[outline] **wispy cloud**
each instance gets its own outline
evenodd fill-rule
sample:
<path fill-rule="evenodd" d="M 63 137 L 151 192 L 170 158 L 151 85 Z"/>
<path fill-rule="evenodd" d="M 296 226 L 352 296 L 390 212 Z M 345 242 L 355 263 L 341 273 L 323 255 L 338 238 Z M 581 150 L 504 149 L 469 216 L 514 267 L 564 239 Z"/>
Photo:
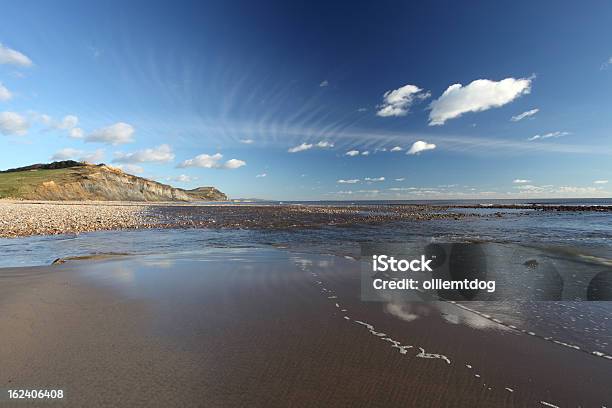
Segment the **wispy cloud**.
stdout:
<path fill-rule="evenodd" d="M 608 180 L 596 180 L 592 183 L 600 185 L 607 184 L 608 182 Z"/>
<path fill-rule="evenodd" d="M 245 166 L 246 162 L 242 160 L 236 159 L 231 159 L 223 163 L 222 161 L 223 155 L 219 153 L 213 155 L 201 154 L 197 156 L 192 159 L 188 159 L 179 164 L 177 167 L 181 168 L 196 167 L 213 169 L 236 169 Z"/>
<path fill-rule="evenodd" d="M 323 80 L 319 85 L 319 87 L 325 87 L 329 86 L 329 84 L 328 80 Z"/>
<path fill-rule="evenodd" d="M 254 140 L 252 139 L 240 139 L 240 143 L 245 144 L 253 144 L 254 142 Z"/>
<path fill-rule="evenodd" d="M 607 70 L 611 65 L 612 67 L 612 57 L 609 57 L 600 67 L 601 70 Z"/>
<path fill-rule="evenodd" d="M 376 114 L 381 117 L 401 116 L 405 116 L 408 112 L 413 103 L 429 98 L 431 94 L 416 86 L 409 84 L 394 90 L 390 90 L 384 93 L 383 98 L 383 103 L 378 106 L 379 109 Z"/>
<path fill-rule="evenodd" d="M 259 174 L 258 174 L 254 177 L 259 178 L 263 178 L 267 177 L 267 173 L 261 173 Z"/>
<path fill-rule="evenodd" d="M 524 184 L 531 183 L 531 180 L 525 179 L 514 179 L 513 182 L 513 184 Z"/>
<path fill-rule="evenodd" d="M 396 146 L 392 148 L 389 150 L 392 152 L 398 152 L 403 150 L 403 148 L 399 146 Z"/>
<path fill-rule="evenodd" d="M 7 47 L 0 43 L 0 64 L 6 64 L 19 66 L 24 67 L 29 67 L 33 64 L 29 57 L 20 52 L 13 49 Z"/>
<path fill-rule="evenodd" d="M 536 108 L 529 110 L 517 115 L 511 117 L 510 121 L 516 122 L 520 121 L 523 119 L 528 118 L 533 116 L 539 112 L 539 108 Z"/>
<path fill-rule="evenodd" d="M 570 134 L 569 132 L 561 131 L 557 131 L 548 133 L 542 135 L 538 134 L 528 138 L 527 140 L 530 141 L 534 141 L 540 139 L 545 139 L 562 137 Z"/>
<path fill-rule="evenodd" d="M 355 184 L 360 182 L 360 180 L 358 179 L 340 179 L 336 181 L 338 182 L 336 183 L 341 184 Z"/>
<path fill-rule="evenodd" d="M 443 94 L 437 99 L 432 102 L 430 106 L 429 125 L 442 125 L 448 120 L 459 117 L 465 113 L 484 111 L 493 108 L 499 107 L 509 103 L 520 96 L 529 93 L 531 88 L 532 79 L 528 78 L 507 78 L 500 81 L 494 81 L 486 79 L 482 79 L 476 80 L 465 86 L 461 84 L 456 84 L 449 86 Z"/>
<path fill-rule="evenodd" d="M 215 141 L 222 140 L 228 137 L 228 142 L 243 137 L 249 137 L 256 133 L 257 140 L 262 139 L 268 144 L 281 140 L 287 140 L 296 144 L 301 143 L 309 137 L 333 139 L 338 147 L 350 150 L 355 146 L 366 145 L 373 151 L 377 152 L 388 151 L 387 146 L 402 145 L 408 139 L 418 140 L 424 138 L 429 142 L 437 145 L 439 149 L 472 155 L 479 154 L 535 153 L 533 152 L 584 154 L 612 155 L 612 147 L 585 143 L 575 144 L 561 144 L 555 143 L 551 140 L 547 143 L 527 143 L 516 138 L 505 138 L 497 136 L 474 136 L 467 134 L 442 134 L 438 132 L 421 132 L 417 133 L 402 131 L 387 131 L 369 128 L 360 128 L 343 125 L 301 126 L 297 125 L 293 126 L 279 122 L 267 122 L 260 124 L 256 122 L 237 122 L 223 125 L 208 123 L 189 130 L 205 131 Z M 302 143 L 312 149 L 312 141 Z"/>

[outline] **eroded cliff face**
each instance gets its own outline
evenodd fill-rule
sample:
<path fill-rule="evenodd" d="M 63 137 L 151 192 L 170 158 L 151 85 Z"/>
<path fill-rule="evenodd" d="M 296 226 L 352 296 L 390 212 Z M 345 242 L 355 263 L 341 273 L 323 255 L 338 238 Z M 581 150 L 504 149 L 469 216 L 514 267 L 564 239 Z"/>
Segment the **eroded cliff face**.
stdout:
<path fill-rule="evenodd" d="M 49 200 L 90 200 L 113 201 L 191 201 L 190 197 L 183 190 L 153 181 L 127 174 L 118 169 L 107 166 L 83 166 L 74 168 L 73 172 L 63 179 L 46 181 L 33 188 L 31 192 L 24 193 L 22 197 L 26 199 Z"/>
<path fill-rule="evenodd" d="M 38 164 L 0 172 L 0 198 L 59 201 L 81 201 L 86 200 L 109 201 L 218 201 L 227 200 L 227 196 L 213 187 L 201 187 L 191 190 L 185 190 L 140 177 L 128 174 L 117 168 L 105 165 L 95 165 L 82 162 L 64 161 L 47 164 Z"/>

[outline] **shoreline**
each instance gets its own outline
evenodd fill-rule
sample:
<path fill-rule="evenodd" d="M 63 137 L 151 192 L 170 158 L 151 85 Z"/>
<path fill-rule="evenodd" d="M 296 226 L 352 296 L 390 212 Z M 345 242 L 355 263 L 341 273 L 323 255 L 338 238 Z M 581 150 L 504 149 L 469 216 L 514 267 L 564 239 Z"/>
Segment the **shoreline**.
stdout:
<path fill-rule="evenodd" d="M 332 205 L 302 204 L 235 203 L 227 202 L 220 203 L 144 202 L 78 201 L 38 201 L 0 200 L 0 239 L 41 235 L 75 234 L 94 231 L 163 228 L 215 228 L 270 229 L 316 228 L 326 226 L 374 225 L 400 221 L 460 220 L 478 217 L 502 217 L 506 215 L 505 210 L 514 210 L 556 212 L 612 212 L 612 207 L 605 206 L 547 205 L 534 204 L 524 205 L 481 205 L 401 204 L 397 203 Z M 478 214 L 477 210 L 495 211 L 488 215 Z M 475 209 L 472 213 L 455 211 Z"/>
<path fill-rule="evenodd" d="M 458 219 L 478 216 L 474 214 L 450 213 L 442 213 L 449 207 L 436 207 L 424 205 L 396 206 L 312 206 L 288 205 L 228 204 L 224 205 L 214 204 L 96 202 L 12 202 L 0 201 L 0 238 L 10 238 L 40 235 L 74 234 L 105 230 L 145 229 L 158 228 L 217 228 L 274 229 L 315 228 L 325 226 L 348 226 L 358 224 L 381 224 L 387 222 L 406 220 Z"/>

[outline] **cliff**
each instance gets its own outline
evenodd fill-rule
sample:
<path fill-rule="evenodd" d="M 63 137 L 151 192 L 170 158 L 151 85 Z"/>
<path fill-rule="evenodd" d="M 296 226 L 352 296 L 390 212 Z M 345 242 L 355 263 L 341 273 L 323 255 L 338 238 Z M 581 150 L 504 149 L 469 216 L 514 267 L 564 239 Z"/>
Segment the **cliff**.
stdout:
<path fill-rule="evenodd" d="M 66 161 L 47 164 L 39 164 L 0 172 L 0 198 L 8 198 L 34 200 L 69 201 L 95 200 L 106 201 L 188 201 L 199 200 L 216 201 L 228 198 L 214 187 L 205 187 L 193 190 L 199 192 L 195 195 L 188 191 L 126 173 L 116 168 L 104 165 L 94 165 L 78 162 Z"/>
<path fill-rule="evenodd" d="M 184 190 L 193 200 L 208 201 L 227 201 L 228 199 L 226 195 L 217 189 L 213 187 L 200 187 L 195 189 L 189 190 Z"/>

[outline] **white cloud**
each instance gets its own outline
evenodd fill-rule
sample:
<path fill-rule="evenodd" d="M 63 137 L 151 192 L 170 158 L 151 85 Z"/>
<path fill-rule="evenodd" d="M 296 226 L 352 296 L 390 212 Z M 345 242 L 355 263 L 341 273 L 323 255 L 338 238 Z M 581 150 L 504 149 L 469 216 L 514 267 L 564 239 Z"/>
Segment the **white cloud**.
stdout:
<path fill-rule="evenodd" d="M 236 169 L 238 168 L 246 165 L 246 162 L 238 159 L 231 159 L 227 161 L 222 165 L 222 168 L 227 169 Z"/>
<path fill-rule="evenodd" d="M 145 170 L 140 166 L 133 164 L 123 164 L 116 166 L 116 167 L 127 173 L 132 174 L 142 174 Z"/>
<path fill-rule="evenodd" d="M 395 181 L 400 182 L 405 181 L 405 178 L 403 177 L 399 178 L 396 178 Z"/>
<path fill-rule="evenodd" d="M 319 141 L 318 143 L 314 144 L 307 143 L 303 143 L 297 146 L 293 147 L 289 149 L 288 150 L 289 153 L 294 153 L 303 151 L 311 149 L 314 147 L 321 148 L 330 148 L 334 147 L 334 144 L 330 142 L 326 141 Z"/>
<path fill-rule="evenodd" d="M 359 151 L 357 150 L 351 150 L 347 152 L 346 151 L 345 155 L 351 157 L 353 157 L 359 155 Z"/>
<path fill-rule="evenodd" d="M 609 192 L 604 191 L 602 187 L 584 186 L 562 186 L 544 185 L 540 186 L 534 185 L 520 185 L 515 187 L 521 195 L 534 195 L 551 197 L 552 196 L 561 196 L 570 197 L 595 195 L 596 196 L 609 196 Z"/>
<path fill-rule="evenodd" d="M 78 124 L 79 120 L 77 116 L 73 115 L 66 115 L 58 125 L 57 123 L 57 128 L 60 129 L 67 130 L 75 128 Z"/>
<path fill-rule="evenodd" d="M 267 177 L 267 173 L 260 173 L 262 174 L 258 174 L 254 177 L 258 178 L 262 178 Z"/>
<path fill-rule="evenodd" d="M 392 148 L 389 150 L 392 152 L 398 152 L 403 150 L 403 148 L 399 146 L 396 146 Z"/>
<path fill-rule="evenodd" d="M 523 179 L 514 179 L 513 182 L 515 184 L 524 184 L 531 183 L 531 180 Z"/>
<path fill-rule="evenodd" d="M 98 163 L 103 161 L 105 151 L 102 149 L 98 149 L 93 152 L 84 152 L 81 157 L 80 160 L 92 163 Z"/>
<path fill-rule="evenodd" d="M 364 180 L 367 182 L 381 182 L 385 181 L 385 177 L 372 178 L 366 177 Z"/>
<path fill-rule="evenodd" d="M 303 143 L 299 145 L 291 148 L 289 149 L 288 150 L 289 153 L 294 153 L 303 151 L 311 149 L 314 146 L 311 144 Z"/>
<path fill-rule="evenodd" d="M 224 155 L 217 153 L 213 155 L 201 154 L 192 159 L 185 160 L 176 167 L 182 168 L 193 167 L 223 169 L 236 169 L 246 165 L 246 162 L 236 159 L 231 159 L 222 164 L 221 160 Z"/>
<path fill-rule="evenodd" d="M 557 131 L 548 133 L 542 135 L 538 134 L 528 138 L 527 140 L 530 141 L 541 139 L 556 138 L 568 135 L 570 134 L 569 132 L 561 131 Z"/>
<path fill-rule="evenodd" d="M 388 189 L 391 191 L 413 191 L 418 189 L 415 187 L 393 187 Z"/>
<path fill-rule="evenodd" d="M 367 111 L 367 108 L 363 107 L 359 108 L 356 110 L 359 112 L 363 112 Z"/>
<path fill-rule="evenodd" d="M 116 145 L 129 143 L 133 142 L 134 127 L 121 121 L 110 126 L 95 130 L 84 138 L 86 142 L 95 142 Z"/>
<path fill-rule="evenodd" d="M 13 95 L 12 94 L 0 81 L 0 101 L 7 101 L 11 99 Z"/>
<path fill-rule="evenodd" d="M 26 134 L 30 125 L 28 121 L 24 117 L 17 113 L 13 112 L 0 112 L 0 133 L 4 135 L 13 135 L 22 136 Z"/>
<path fill-rule="evenodd" d="M 600 68 L 601 70 L 605 70 L 612 66 L 612 57 L 609 58 L 609 59 L 602 64 Z"/>
<path fill-rule="evenodd" d="M 417 86 L 408 84 L 397 89 L 388 91 L 383 95 L 383 103 L 377 107 L 379 108 L 377 115 L 382 117 L 399 116 L 405 116 L 408 112 L 413 102 L 423 100 L 431 96 L 430 92 L 423 92 L 423 90 Z"/>
<path fill-rule="evenodd" d="M 526 185 L 520 185 L 516 187 L 518 189 L 524 191 L 532 192 L 536 192 L 544 190 L 553 186 L 543 187 L 545 186 L 537 186 L 528 184 Z"/>
<path fill-rule="evenodd" d="M 183 168 L 191 167 L 214 168 L 219 168 L 219 162 L 223 157 L 221 153 L 217 153 L 213 155 L 201 154 L 192 159 L 189 159 L 182 162 L 178 167 Z"/>
<path fill-rule="evenodd" d="M 102 149 L 98 149 L 92 152 L 84 151 L 72 148 L 65 148 L 58 151 L 52 155 L 51 160 L 55 161 L 72 160 L 83 161 L 91 163 L 97 163 L 103 161 L 105 151 Z"/>
<path fill-rule="evenodd" d="M 323 148 L 330 148 L 334 147 L 334 144 L 330 142 L 326 141 L 319 141 L 316 145 L 316 147 Z"/>
<path fill-rule="evenodd" d="M 360 155 L 367 156 L 371 153 L 368 151 L 364 151 L 360 153 L 362 154 Z"/>
<path fill-rule="evenodd" d="M 30 111 L 29 116 L 32 122 L 38 122 L 47 127 L 51 128 L 56 124 L 50 116 L 46 114 L 42 114 L 35 112 L 31 112 Z"/>
<path fill-rule="evenodd" d="M 406 154 L 418 154 L 423 151 L 432 150 L 436 148 L 436 144 L 429 143 L 422 141 L 418 141 L 414 143 L 413 144 Z"/>
<path fill-rule="evenodd" d="M 360 180 L 358 179 L 340 179 L 336 181 L 338 182 L 336 183 L 341 184 L 355 184 L 360 182 Z"/>
<path fill-rule="evenodd" d="M 329 84 L 328 80 L 326 80 L 322 81 L 319 85 L 319 87 L 327 87 Z"/>
<path fill-rule="evenodd" d="M 28 67 L 32 65 L 32 61 L 25 55 L 20 52 L 13 49 L 7 47 L 0 43 L 0 64 L 8 64 L 20 66 L 24 67 Z"/>
<path fill-rule="evenodd" d="M 142 163 L 146 162 L 165 163 L 172 161 L 175 157 L 171 147 L 167 144 L 163 144 L 153 148 L 149 148 L 131 153 L 115 152 L 113 162 L 118 163 Z"/>
<path fill-rule="evenodd" d="M 520 114 L 511 117 L 510 121 L 516 122 L 520 121 L 525 118 L 527 118 L 533 116 L 539 112 L 539 108 L 534 108 L 534 109 L 526 111 Z"/>
<path fill-rule="evenodd" d="M 252 139 L 242 139 L 241 138 L 240 143 L 247 144 L 253 144 L 254 142 L 254 140 Z"/>
<path fill-rule="evenodd" d="M 561 186 L 557 188 L 556 192 L 563 194 L 565 193 L 576 194 L 594 193 L 598 193 L 599 191 L 597 188 L 593 187 L 570 186 L 569 186 Z"/>
<path fill-rule="evenodd" d="M 607 184 L 608 182 L 608 180 L 596 180 L 592 183 L 601 185 L 603 184 Z"/>
<path fill-rule="evenodd" d="M 78 127 L 79 119 L 76 115 L 67 115 L 60 121 L 56 121 L 50 116 L 46 114 L 40 114 L 33 111 L 30 115 L 32 121 L 38 122 L 45 126 L 47 130 L 58 130 L 67 131 L 68 135 L 72 138 L 79 139 L 83 138 L 84 133 L 82 129 Z"/>
<path fill-rule="evenodd" d="M 465 86 L 465 87 L 460 84 L 454 84 L 448 87 L 444 93 L 437 99 L 432 102 L 430 106 L 429 125 L 443 125 L 447 120 L 459 117 L 463 114 L 469 112 L 478 112 L 505 105 L 522 95 L 530 93 L 532 79 L 528 78 L 507 78 L 500 81 L 493 81 L 485 79 L 476 80 Z"/>
<path fill-rule="evenodd" d="M 82 154 L 82 151 L 76 149 L 70 148 L 65 148 L 60 150 L 53 154 L 53 155 L 50 160 L 64 160 L 73 159 Z"/>

